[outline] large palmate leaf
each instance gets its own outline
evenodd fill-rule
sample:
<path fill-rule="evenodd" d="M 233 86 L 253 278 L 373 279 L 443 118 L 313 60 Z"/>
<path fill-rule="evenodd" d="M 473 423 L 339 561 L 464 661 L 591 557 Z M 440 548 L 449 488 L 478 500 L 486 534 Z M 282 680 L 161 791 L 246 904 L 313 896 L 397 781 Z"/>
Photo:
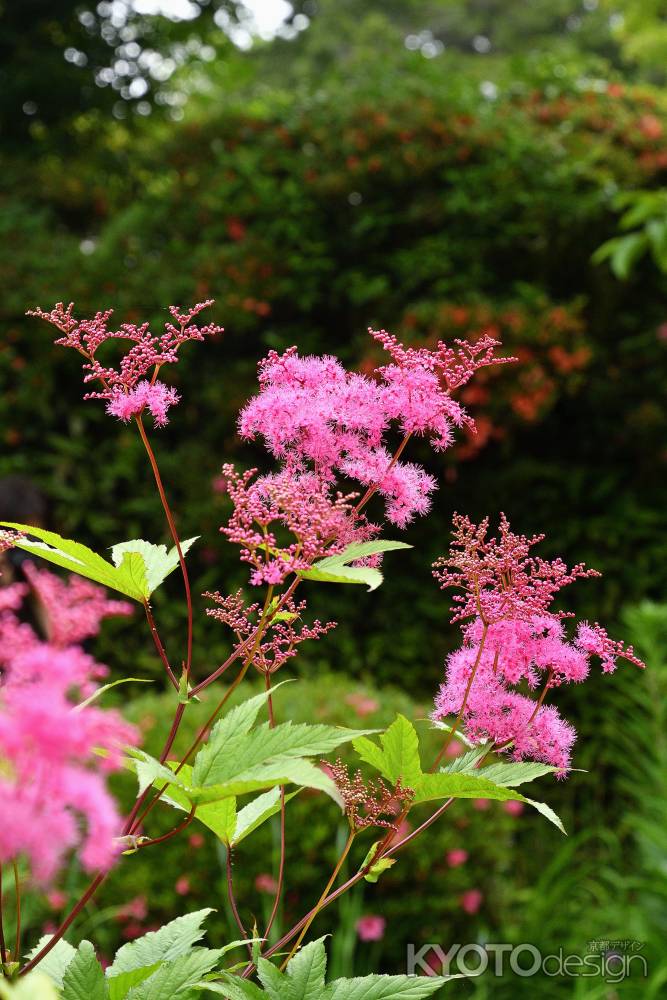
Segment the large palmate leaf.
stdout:
<path fill-rule="evenodd" d="M 393 783 L 400 779 L 404 787 L 414 789 L 414 804 L 440 799 L 455 798 L 492 799 L 502 801 L 515 800 L 531 805 L 564 833 L 561 821 L 549 806 L 525 797 L 511 787 L 557 770 L 551 766 L 537 763 L 498 763 L 483 767 L 479 766 L 485 754 L 473 749 L 465 755 L 461 764 L 453 763 L 435 773 L 424 773 L 421 766 L 417 733 L 411 722 L 400 715 L 381 737 L 379 745 L 365 736 L 353 741 L 354 748 L 362 759 L 380 772 L 384 778 Z"/>
<path fill-rule="evenodd" d="M 387 540 L 377 540 L 361 543 L 351 543 L 341 553 L 321 559 L 310 568 L 299 573 L 302 578 L 321 582 L 357 584 L 367 585 L 369 592 L 379 587 L 383 580 L 383 575 L 377 568 L 366 566 L 354 566 L 350 564 L 373 555 L 394 550 L 412 548 L 407 543 Z"/>
<path fill-rule="evenodd" d="M 178 556 L 175 548 L 167 552 L 165 545 L 156 545 L 140 540 L 120 543 L 112 547 L 112 562 L 108 561 L 84 545 L 43 528 L 11 522 L 0 522 L 1 526 L 12 528 L 23 533 L 15 543 L 19 548 L 39 556 L 47 561 L 116 591 L 141 603 L 148 599 L 156 588 L 178 564 Z M 196 539 L 192 538 L 182 542 L 182 551 L 186 553 Z"/>
<path fill-rule="evenodd" d="M 222 973 L 219 980 L 199 983 L 198 989 L 215 993 L 231 1000 L 318 1000 L 401 1000 L 419 1000 L 434 995 L 451 979 L 460 977 L 437 977 L 419 978 L 411 976 L 393 976 L 375 975 L 351 979 L 338 979 L 327 985 L 325 981 L 327 961 L 323 937 L 302 948 L 290 961 L 284 973 L 269 961 L 260 958 L 256 964 L 261 987 L 228 973 Z"/>

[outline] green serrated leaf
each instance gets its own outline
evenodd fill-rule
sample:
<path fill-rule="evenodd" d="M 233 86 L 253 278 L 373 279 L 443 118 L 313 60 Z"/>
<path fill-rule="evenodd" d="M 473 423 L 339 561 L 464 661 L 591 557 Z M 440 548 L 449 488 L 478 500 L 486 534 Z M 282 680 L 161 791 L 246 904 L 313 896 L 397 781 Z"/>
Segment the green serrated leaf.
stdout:
<path fill-rule="evenodd" d="M 140 984 L 159 968 L 161 962 L 156 962 L 151 965 L 115 975 L 107 980 L 109 1000 L 124 1000 L 131 988 Z"/>
<path fill-rule="evenodd" d="M 553 823 L 561 832 L 566 833 L 561 821 L 554 811 L 543 803 L 534 801 L 509 788 L 496 784 L 484 777 L 483 771 L 476 774 L 469 774 L 441 772 L 434 774 L 424 774 L 415 789 L 415 804 L 436 799 L 451 798 L 474 798 L 504 801 L 514 800 L 523 802 L 532 806 Z"/>
<path fill-rule="evenodd" d="M 157 545 L 141 539 L 136 539 L 119 543 L 111 547 L 112 560 L 115 566 L 120 567 L 128 554 L 139 554 L 144 567 L 145 595 L 148 599 L 167 576 L 179 566 L 179 559 L 178 552 L 175 546 L 168 551 L 165 545 Z M 181 542 L 181 551 L 185 556 L 199 536 L 195 536 Z"/>
<path fill-rule="evenodd" d="M 252 833 L 267 820 L 280 811 L 281 805 L 280 787 L 276 787 L 259 796 L 239 811 L 233 833 L 232 844 L 236 845 Z M 300 789 L 285 794 L 285 804 L 299 794 Z"/>
<path fill-rule="evenodd" d="M 11 522 L 0 522 L 0 526 L 9 527 L 39 539 L 35 541 L 31 538 L 21 538 L 15 543 L 18 548 L 36 554 L 47 561 L 123 594 L 142 603 L 144 599 L 144 590 L 136 582 L 134 572 L 130 572 L 128 566 L 121 569 L 80 543 L 64 538 L 58 534 L 38 527 Z"/>
<path fill-rule="evenodd" d="M 283 974 L 269 961 L 260 957 L 257 962 L 257 975 L 264 989 L 265 994 L 272 1000 L 296 1000 L 294 990 Z"/>
<path fill-rule="evenodd" d="M 210 907 L 177 918 L 159 929 L 124 945 L 120 948 L 106 974 L 108 978 L 137 969 L 144 968 L 157 962 L 170 961 L 188 953 L 195 943 L 199 941 L 205 933 L 202 925 L 207 916 L 214 911 Z"/>
<path fill-rule="evenodd" d="M 63 976 L 63 1000 L 107 1000 L 107 991 L 105 977 L 102 967 L 96 957 L 93 945 L 85 940 L 80 943 L 76 953 L 69 964 Z"/>
<path fill-rule="evenodd" d="M 227 973 L 221 973 L 221 981 L 202 982 L 195 984 L 195 989 L 215 993 L 221 995 L 229 1000 L 263 1000 L 267 994 L 253 983 Z"/>
<path fill-rule="evenodd" d="M 127 1000 L 175 1000 L 191 996 L 192 988 L 201 981 L 202 977 L 213 969 L 223 954 L 221 949 L 196 948 L 177 958 L 162 963 L 156 971 L 139 985 L 131 989 L 127 995 Z"/>
<path fill-rule="evenodd" d="M 40 971 L 48 976 L 55 983 L 58 988 L 62 987 L 64 973 L 76 954 L 76 949 L 63 939 L 60 939 L 46 956 L 40 961 L 39 966 Z M 26 957 L 28 961 L 33 959 L 54 936 L 49 934 L 42 936 Z"/>
<path fill-rule="evenodd" d="M 321 938 L 308 944 L 299 950 L 289 963 L 287 969 L 287 976 L 291 986 L 294 1000 L 307 1000 L 322 995 L 325 988 L 325 979 L 327 964 L 327 957 L 324 942 L 325 938 Z"/>
<path fill-rule="evenodd" d="M 330 986 L 326 995 L 326 1000 L 422 1000 L 433 995 L 447 983 L 459 976 L 443 977 L 425 977 L 373 975 L 360 978 L 335 980 Z"/>
<path fill-rule="evenodd" d="M 405 787 L 414 788 L 422 776 L 418 737 L 415 729 L 411 722 L 399 714 L 394 722 L 380 737 L 380 746 L 363 737 L 353 740 L 353 747 L 362 759 L 377 769 L 389 781 L 394 783 L 400 778 Z"/>

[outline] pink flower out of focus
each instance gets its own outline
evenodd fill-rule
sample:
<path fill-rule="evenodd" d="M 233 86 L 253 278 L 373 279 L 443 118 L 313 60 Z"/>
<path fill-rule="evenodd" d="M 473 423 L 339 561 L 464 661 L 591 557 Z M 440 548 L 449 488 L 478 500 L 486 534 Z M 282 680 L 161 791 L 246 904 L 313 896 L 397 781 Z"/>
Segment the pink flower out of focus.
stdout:
<path fill-rule="evenodd" d="M 256 890 L 262 893 L 273 895 L 278 891 L 278 884 L 274 877 L 267 873 L 260 873 L 255 879 L 255 886 Z"/>
<path fill-rule="evenodd" d="M 503 803 L 503 808 L 505 812 L 512 816 L 518 816 L 522 814 L 525 808 L 523 803 L 519 801 L 509 800 Z"/>
<path fill-rule="evenodd" d="M 483 901 L 483 895 L 481 891 L 477 889 L 471 889 L 463 893 L 460 898 L 460 904 L 462 909 L 469 915 L 473 915 L 479 911 Z"/>
<path fill-rule="evenodd" d="M 367 915 L 360 917 L 356 924 L 357 935 L 362 942 L 376 942 L 382 940 L 385 932 L 386 922 L 384 917 L 377 915 Z"/>
<path fill-rule="evenodd" d="M 457 848 L 447 852 L 446 858 L 448 866 L 452 868 L 459 867 L 464 864 L 468 859 L 468 853 L 465 849 Z"/>
<path fill-rule="evenodd" d="M 175 892 L 179 895 L 184 896 L 189 894 L 191 890 L 190 882 L 187 876 L 180 876 L 177 880 L 174 886 Z"/>
<path fill-rule="evenodd" d="M 0 779 L 0 794 L 6 807 L 0 827 L 0 865 L 22 856 L 29 860 L 34 880 L 45 885 L 55 877 L 69 850 L 77 847 L 82 867 L 89 871 L 107 870 L 119 854 L 114 839 L 120 832 L 121 820 L 105 784 L 104 773 L 120 769 L 124 745 L 138 743 L 138 732 L 113 710 L 104 710 L 95 705 L 77 706 L 76 701 L 93 693 L 107 669 L 74 643 L 98 632 L 101 619 L 110 614 L 127 613 L 126 603 L 108 601 L 102 589 L 83 580 L 66 584 L 49 573 L 26 564 L 25 571 L 46 609 L 54 641 L 45 643 L 12 609 L 0 612 L 0 669 L 4 673 L 0 693 L 0 756 L 4 765 Z M 94 753 L 99 747 L 106 752 L 103 758 Z"/>

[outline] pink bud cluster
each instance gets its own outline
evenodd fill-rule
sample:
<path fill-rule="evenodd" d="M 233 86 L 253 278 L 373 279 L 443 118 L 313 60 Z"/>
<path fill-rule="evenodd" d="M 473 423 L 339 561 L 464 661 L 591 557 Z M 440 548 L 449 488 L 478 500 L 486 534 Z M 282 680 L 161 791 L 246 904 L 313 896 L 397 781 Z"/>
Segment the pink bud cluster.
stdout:
<path fill-rule="evenodd" d="M 221 333 L 222 328 L 213 324 L 200 327 L 192 322 L 202 310 L 213 304 L 213 300 L 205 300 L 183 313 L 177 306 L 170 306 L 169 311 L 174 322 L 167 322 L 161 335 L 152 334 L 147 324 L 122 323 L 118 329 L 108 329 L 113 310 L 98 312 L 91 319 L 77 320 L 73 314 L 73 302 L 66 307 L 60 302 L 49 312 L 38 308 L 27 313 L 45 320 L 61 331 L 62 335 L 54 343 L 75 349 L 86 359 L 83 367 L 85 372 L 84 383 L 98 381 L 103 386 L 101 390 L 88 393 L 84 398 L 99 398 L 107 401 L 107 412 L 125 422 L 148 409 L 159 427 L 167 424 L 167 410 L 178 401 L 179 397 L 175 390 L 157 379 L 158 373 L 163 365 L 177 362 L 179 348 L 188 341 L 201 341 L 206 336 Z M 116 368 L 103 365 L 97 357 L 98 348 L 110 341 L 127 341 L 130 345 Z"/>
<path fill-rule="evenodd" d="M 233 511 L 227 525 L 220 528 L 230 541 L 241 546 L 241 559 L 252 566 L 251 582 L 256 585 L 264 583 L 278 585 L 290 575 L 308 568 L 319 558 L 339 551 L 352 542 L 366 541 L 378 534 L 379 528 L 367 522 L 363 516 L 356 516 L 350 502 L 352 498 L 338 493 L 332 496 L 331 489 L 314 472 L 300 472 L 285 466 L 280 473 L 256 478 L 256 469 L 240 474 L 229 464 L 222 467 L 228 493 L 233 503 Z"/>
<path fill-rule="evenodd" d="M 82 590 L 47 577 L 52 574 L 27 567 L 31 582 L 45 602 L 49 622 L 59 600 L 57 624 L 53 642 L 42 641 L 28 624 L 20 621 L 15 611 L 5 610 L 0 615 L 0 667 L 3 676 L 0 691 L 0 795 L 5 806 L 0 831 L 0 865 L 22 856 L 29 860 L 34 878 L 42 884 L 53 879 L 69 850 L 79 846 L 81 863 L 89 871 L 107 869 L 118 854 L 113 839 L 120 831 L 120 818 L 104 781 L 104 773 L 120 769 L 123 745 L 137 742 L 139 733 L 116 712 L 76 703 L 98 690 L 96 681 L 108 671 L 74 643 L 97 632 L 102 616 L 127 612 L 124 603 L 107 601 L 100 588 Z"/>
<path fill-rule="evenodd" d="M 514 759 L 531 759 L 551 764 L 563 775 L 570 766 L 571 749 L 577 735 L 573 727 L 562 718 L 555 707 L 542 704 L 547 691 L 562 684 L 583 681 L 588 675 L 591 655 L 600 657 L 604 673 L 614 671 L 618 656 L 644 667 L 631 648 L 609 638 L 602 626 L 581 622 L 570 640 L 565 632 L 565 621 L 570 615 L 550 609 L 558 590 L 575 580 L 597 574 L 580 564 L 570 570 L 561 559 L 547 561 L 530 555 L 533 547 L 543 536 L 527 537 L 514 534 L 502 514 L 498 538 L 487 539 L 488 519 L 475 526 L 468 518 L 456 516 L 453 544 L 449 555 L 438 560 L 433 571 L 442 588 L 455 586 L 462 592 L 454 596 L 453 620 L 464 620 L 462 647 L 448 657 L 445 682 L 437 695 L 433 717 L 437 720 L 461 713 L 467 737 L 475 742 L 490 741 L 496 748 L 510 750 Z M 533 692 L 542 687 L 538 700 L 518 690 L 522 686 Z"/>
<path fill-rule="evenodd" d="M 373 377 L 347 371 L 334 356 L 300 357 L 294 347 L 280 355 L 273 350 L 259 365 L 260 392 L 244 407 L 239 418 L 239 432 L 245 438 L 263 437 L 271 454 L 285 463 L 289 471 L 301 473 L 311 469 L 323 483 L 332 484 L 339 474 L 376 490 L 385 499 L 387 519 L 403 527 L 416 515 L 427 513 L 436 482 L 421 466 L 393 459 L 385 439 L 392 428 L 398 428 L 405 437 L 414 434 L 427 435 L 438 450 L 450 445 L 454 427 L 473 423 L 462 407 L 450 397 L 452 390 L 464 384 L 478 368 L 508 360 L 494 357 L 497 342 L 485 337 L 476 345 L 461 342 L 455 351 L 440 343 L 436 351 L 404 348 L 391 334 L 370 332 L 391 354 L 394 363 L 376 370 Z"/>
<path fill-rule="evenodd" d="M 280 609 L 269 609 L 262 639 L 254 648 L 252 663 L 259 672 L 272 675 L 289 659 L 296 656 L 298 646 L 305 641 L 319 639 L 337 626 L 333 621 L 323 624 L 317 619 L 310 625 L 300 624 L 306 605 L 306 601 L 296 602 L 291 598 L 281 604 Z M 206 610 L 208 615 L 227 625 L 234 633 L 240 644 L 246 642 L 255 632 L 261 618 L 261 607 L 257 602 L 246 607 L 240 590 L 234 594 L 224 597 L 217 592 L 203 594 L 218 606 Z"/>

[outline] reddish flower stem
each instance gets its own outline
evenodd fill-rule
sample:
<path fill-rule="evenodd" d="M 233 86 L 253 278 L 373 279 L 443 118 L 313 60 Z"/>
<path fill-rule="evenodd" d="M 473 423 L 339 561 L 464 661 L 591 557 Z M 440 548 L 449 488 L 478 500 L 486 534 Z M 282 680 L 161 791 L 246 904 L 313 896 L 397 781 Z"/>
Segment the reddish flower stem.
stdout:
<path fill-rule="evenodd" d="M 4 933 L 3 918 L 4 906 L 2 878 L 2 868 L 0 865 L 0 958 L 4 966 L 7 962 L 7 955 L 5 938 Z"/>
<path fill-rule="evenodd" d="M 184 665 L 185 678 L 189 677 L 192 663 L 193 631 L 193 611 L 189 578 L 188 572 L 175 522 L 165 492 L 156 458 L 145 431 L 140 414 L 135 419 L 141 439 L 147 453 L 172 539 L 177 550 L 184 586 L 187 608 L 187 658 Z"/>
<path fill-rule="evenodd" d="M 166 672 L 173 687 L 178 691 L 179 687 L 178 681 L 173 672 L 168 659 L 163 645 L 159 635 L 149 602 L 146 598 L 143 602 L 146 617 L 157 652 L 165 668 Z"/>
<path fill-rule="evenodd" d="M 280 854 L 277 884 L 273 905 L 263 937 L 267 941 L 276 918 L 278 911 L 283 888 L 286 857 L 286 809 L 285 786 L 280 786 Z M 273 700 L 271 694 L 271 675 L 268 670 L 265 675 L 265 683 L 268 694 L 267 706 L 270 728 L 274 728 L 276 723 L 273 706 Z"/>

